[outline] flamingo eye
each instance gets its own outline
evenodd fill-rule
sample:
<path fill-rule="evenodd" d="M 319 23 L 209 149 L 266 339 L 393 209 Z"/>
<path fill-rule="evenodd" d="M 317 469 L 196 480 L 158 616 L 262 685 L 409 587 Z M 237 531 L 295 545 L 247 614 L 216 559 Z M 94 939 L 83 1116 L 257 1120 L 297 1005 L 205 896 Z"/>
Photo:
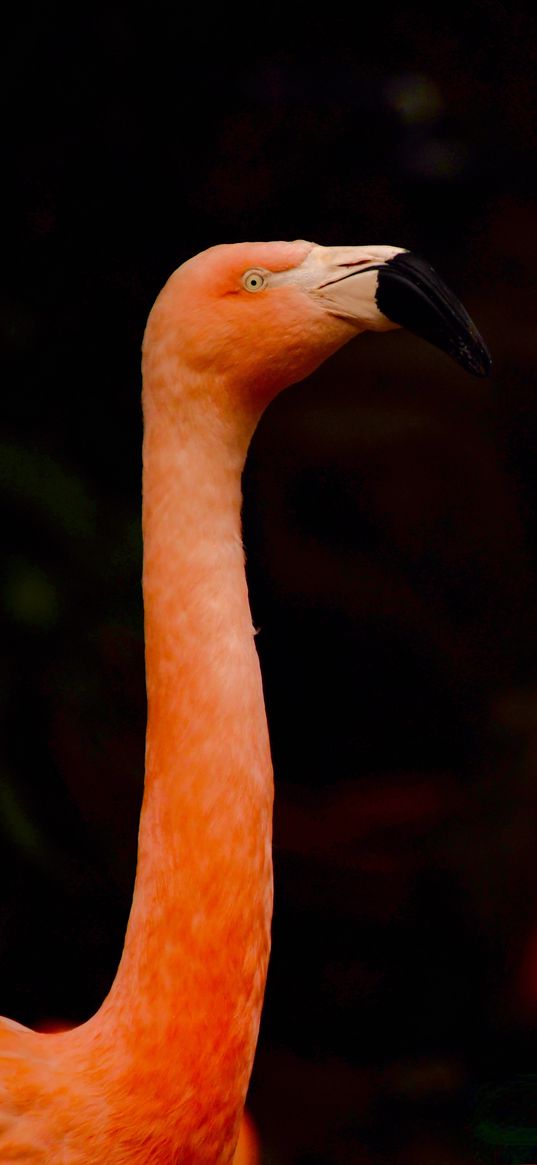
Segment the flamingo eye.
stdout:
<path fill-rule="evenodd" d="M 267 285 L 267 276 L 265 272 L 259 269 L 250 269 L 242 276 L 242 286 L 248 291 L 254 293 L 262 290 Z"/>

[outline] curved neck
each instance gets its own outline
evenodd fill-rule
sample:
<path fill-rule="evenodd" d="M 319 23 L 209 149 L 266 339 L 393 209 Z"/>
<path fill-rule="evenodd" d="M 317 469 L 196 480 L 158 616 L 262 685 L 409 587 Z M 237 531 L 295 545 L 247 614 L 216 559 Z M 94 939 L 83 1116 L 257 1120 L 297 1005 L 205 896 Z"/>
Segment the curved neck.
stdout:
<path fill-rule="evenodd" d="M 232 1144 L 251 1070 L 266 976 L 272 899 L 271 844 L 272 774 L 261 681 L 248 601 L 240 528 L 240 479 L 246 442 L 237 438 L 221 417 L 198 417 L 198 408 L 186 409 L 184 419 L 174 423 L 159 404 L 146 373 L 144 392 L 144 475 L 143 480 L 144 590 L 148 708 L 145 791 L 140 826 L 136 885 L 122 960 L 112 989 L 97 1018 L 136 1057 L 137 1075 L 144 1064 L 140 1098 L 166 1114 L 166 1130 L 185 1151 L 185 1138 L 199 1135 L 204 1122 L 213 1130 L 206 1156 L 196 1155 L 196 1162 L 228 1161 L 216 1152 L 216 1129 L 222 1145 Z"/>

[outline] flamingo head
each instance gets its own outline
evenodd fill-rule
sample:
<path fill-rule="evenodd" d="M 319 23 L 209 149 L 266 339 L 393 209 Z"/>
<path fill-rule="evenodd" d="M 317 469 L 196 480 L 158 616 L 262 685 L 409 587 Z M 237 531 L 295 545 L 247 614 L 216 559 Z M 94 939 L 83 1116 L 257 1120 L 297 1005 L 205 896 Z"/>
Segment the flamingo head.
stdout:
<path fill-rule="evenodd" d="M 321 246 L 302 240 L 291 242 L 221 244 L 197 255 L 178 268 L 163 289 L 149 318 L 145 348 L 166 349 L 170 371 L 169 383 L 182 383 L 175 364 L 179 363 L 221 395 L 231 395 L 263 406 L 281 389 L 305 377 L 334 351 L 363 330 L 383 331 L 406 327 L 452 356 L 464 369 L 478 376 L 488 376 L 491 363 L 488 349 L 461 303 L 427 262 L 404 249 L 391 246 Z"/>

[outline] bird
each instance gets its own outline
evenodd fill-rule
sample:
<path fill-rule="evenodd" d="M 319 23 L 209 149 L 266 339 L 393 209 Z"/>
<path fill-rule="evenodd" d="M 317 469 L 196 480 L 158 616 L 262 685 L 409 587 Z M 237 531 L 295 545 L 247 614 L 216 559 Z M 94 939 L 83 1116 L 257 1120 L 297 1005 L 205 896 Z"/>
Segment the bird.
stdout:
<path fill-rule="evenodd" d="M 399 246 L 328 246 L 297 240 L 218 244 L 188 259 L 172 273 L 150 312 L 142 345 L 143 455 L 142 524 L 147 717 L 144 795 L 140 819 L 136 878 L 122 956 L 111 989 L 95 1015 L 70 1031 L 37 1032 L 7 1018 L 0 1019 L 0 1161 L 39 1165 L 232 1165 L 256 1046 L 269 956 L 273 899 L 271 839 L 273 776 L 260 668 L 248 598 L 241 528 L 241 476 L 250 440 L 263 411 L 281 390 L 305 377 L 358 333 L 406 327 L 454 357 L 465 370 L 481 377 L 490 373 L 490 353 L 463 306 L 426 260 Z"/>

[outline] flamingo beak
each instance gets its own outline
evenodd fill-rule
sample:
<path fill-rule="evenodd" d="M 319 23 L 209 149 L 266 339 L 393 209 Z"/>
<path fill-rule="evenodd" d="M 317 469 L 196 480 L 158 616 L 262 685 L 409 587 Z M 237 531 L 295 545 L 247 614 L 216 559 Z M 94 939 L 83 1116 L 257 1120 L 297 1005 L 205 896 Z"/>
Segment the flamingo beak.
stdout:
<path fill-rule="evenodd" d="M 378 309 L 392 323 L 406 328 L 448 354 L 468 372 L 479 377 L 489 376 L 492 362 L 488 348 L 466 310 L 429 263 L 411 252 L 400 251 L 378 266 L 378 280 L 375 298 Z"/>

